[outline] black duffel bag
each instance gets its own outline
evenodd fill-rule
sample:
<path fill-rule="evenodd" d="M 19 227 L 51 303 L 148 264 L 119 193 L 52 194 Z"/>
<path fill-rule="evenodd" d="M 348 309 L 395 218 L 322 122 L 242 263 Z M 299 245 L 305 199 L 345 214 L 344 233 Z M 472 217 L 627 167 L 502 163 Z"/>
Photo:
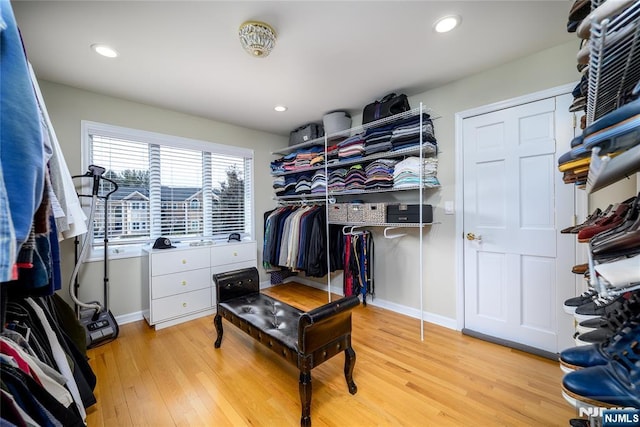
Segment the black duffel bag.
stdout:
<path fill-rule="evenodd" d="M 289 146 L 295 145 L 310 141 L 324 136 L 324 131 L 323 126 L 317 123 L 309 123 L 299 127 L 291 131 L 289 139 Z"/>
<path fill-rule="evenodd" d="M 364 109 L 362 123 L 364 124 L 387 117 L 407 111 L 411 109 L 406 95 L 402 94 L 398 95 L 394 93 L 390 93 L 380 100 L 369 104 Z"/>

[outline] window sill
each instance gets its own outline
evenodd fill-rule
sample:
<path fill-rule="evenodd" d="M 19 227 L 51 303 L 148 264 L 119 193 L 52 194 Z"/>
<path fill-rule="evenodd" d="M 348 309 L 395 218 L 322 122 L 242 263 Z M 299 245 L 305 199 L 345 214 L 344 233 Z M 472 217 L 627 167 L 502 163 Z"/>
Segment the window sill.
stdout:
<path fill-rule="evenodd" d="M 130 245 L 125 245 L 114 247 L 110 247 L 108 257 L 110 260 L 141 257 L 144 244 L 132 244 Z M 85 261 L 86 262 L 100 262 L 104 261 L 104 252 L 102 247 L 96 247 L 91 252 Z"/>

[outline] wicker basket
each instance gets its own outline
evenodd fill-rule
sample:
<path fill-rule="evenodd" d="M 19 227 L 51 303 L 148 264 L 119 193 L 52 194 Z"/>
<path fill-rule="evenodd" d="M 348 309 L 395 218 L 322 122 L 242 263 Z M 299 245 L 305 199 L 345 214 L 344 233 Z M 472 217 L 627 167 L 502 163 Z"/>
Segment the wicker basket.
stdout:
<path fill-rule="evenodd" d="M 329 204 L 328 209 L 328 222 L 348 222 L 348 204 L 342 203 L 337 203 L 335 204 Z"/>
<path fill-rule="evenodd" d="M 366 203 L 364 206 L 364 222 L 369 223 L 386 223 L 386 203 Z"/>
<path fill-rule="evenodd" d="M 347 219 L 349 223 L 363 223 L 364 221 L 365 203 L 352 203 L 348 205 L 348 212 Z"/>

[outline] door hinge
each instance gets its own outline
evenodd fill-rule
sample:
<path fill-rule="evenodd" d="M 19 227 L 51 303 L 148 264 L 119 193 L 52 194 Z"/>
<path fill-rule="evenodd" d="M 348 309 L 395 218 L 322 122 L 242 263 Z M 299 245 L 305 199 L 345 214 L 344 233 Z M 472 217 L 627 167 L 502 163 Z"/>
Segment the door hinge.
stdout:
<path fill-rule="evenodd" d="M 577 125 L 577 117 L 575 113 L 572 113 L 572 123 L 573 129 L 576 129 Z"/>

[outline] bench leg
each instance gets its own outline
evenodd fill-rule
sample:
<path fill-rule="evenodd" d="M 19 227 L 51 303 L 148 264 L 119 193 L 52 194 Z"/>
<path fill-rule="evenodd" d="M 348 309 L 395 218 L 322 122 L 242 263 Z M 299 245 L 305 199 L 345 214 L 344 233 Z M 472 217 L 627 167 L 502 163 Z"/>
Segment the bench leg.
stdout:
<path fill-rule="evenodd" d="M 216 314 L 214 318 L 214 323 L 217 333 L 217 338 L 214 345 L 215 348 L 220 348 L 223 335 L 222 318 L 219 314 Z"/>
<path fill-rule="evenodd" d="M 356 359 L 356 355 L 354 350 L 350 347 L 345 350 L 345 359 L 344 372 L 349 391 L 351 394 L 355 394 L 357 391 L 357 387 L 353 380 L 353 372 L 355 364 Z"/>
<path fill-rule="evenodd" d="M 311 405 L 312 386 L 311 383 L 311 375 L 310 371 L 308 372 L 301 372 L 299 378 L 299 390 L 301 402 L 302 410 L 301 422 L 301 426 L 306 427 L 310 427 L 311 425 L 310 409 Z"/>

